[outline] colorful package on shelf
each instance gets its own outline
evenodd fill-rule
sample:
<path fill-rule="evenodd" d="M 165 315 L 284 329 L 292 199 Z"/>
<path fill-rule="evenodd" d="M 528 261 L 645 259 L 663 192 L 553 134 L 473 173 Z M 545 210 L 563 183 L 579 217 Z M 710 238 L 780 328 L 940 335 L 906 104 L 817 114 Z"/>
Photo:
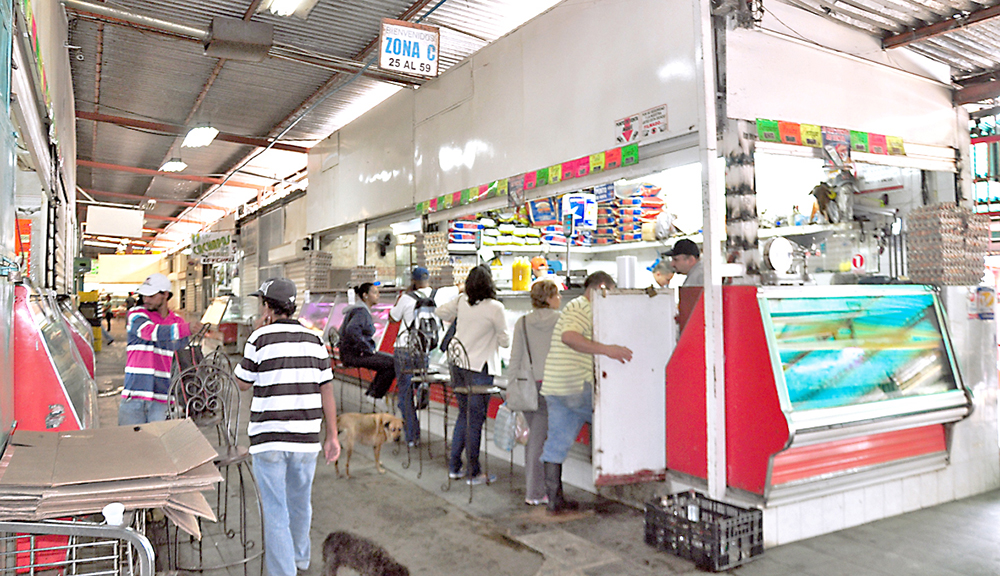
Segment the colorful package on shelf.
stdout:
<path fill-rule="evenodd" d="M 497 222 L 491 218 L 484 217 L 479 219 L 479 223 L 482 228 L 494 228 L 497 226 Z"/>
<path fill-rule="evenodd" d="M 542 228 L 541 231 L 544 234 L 555 234 L 564 235 L 564 227 L 560 224 L 555 224 L 553 225 L 549 225 Z"/>
<path fill-rule="evenodd" d="M 635 196 L 630 196 L 623 198 L 619 198 L 616 203 L 621 207 L 628 207 L 630 206 L 641 207 L 643 201 L 643 197 L 637 195 Z"/>
<path fill-rule="evenodd" d="M 613 226 L 617 224 L 618 220 L 612 216 L 606 217 L 599 217 L 597 221 L 597 226 L 600 227 Z"/>
<path fill-rule="evenodd" d="M 596 236 L 594 240 L 594 245 L 609 245 L 614 244 L 618 241 L 613 237 Z"/>
<path fill-rule="evenodd" d="M 622 224 L 615 228 L 616 235 L 621 236 L 629 235 L 634 234 L 641 234 L 642 228 L 642 223 L 636 223 L 632 224 Z"/>
<path fill-rule="evenodd" d="M 537 228 L 531 227 L 527 227 L 529 228 L 525 228 L 525 237 L 533 237 L 537 238 L 541 236 L 541 231 Z"/>
<path fill-rule="evenodd" d="M 532 224 L 536 226 L 545 226 L 559 223 L 558 215 L 556 209 L 550 199 L 540 199 L 528 202 L 527 205 L 529 212 L 529 216 Z"/>
<path fill-rule="evenodd" d="M 484 228 L 482 231 L 482 235 L 485 237 L 497 237 L 501 235 L 500 231 L 496 228 Z"/>
<path fill-rule="evenodd" d="M 498 225 L 498 231 L 502 234 L 508 235 L 512 234 L 516 227 L 516 225 L 511 223 L 511 224 L 506 223 Z"/>
<path fill-rule="evenodd" d="M 512 237 L 512 245 L 519 246 L 524 246 L 525 244 L 525 238 L 522 236 L 516 236 L 516 235 Z"/>
<path fill-rule="evenodd" d="M 457 221 L 475 221 L 478 219 L 476 215 L 472 214 L 469 215 L 461 216 L 455 218 L 454 220 Z"/>
<path fill-rule="evenodd" d="M 629 216 L 640 216 L 644 210 L 639 206 L 637 207 L 622 207 L 617 209 L 615 213 L 618 217 Z"/>
<path fill-rule="evenodd" d="M 482 246 L 496 246 L 498 242 L 498 238 L 494 236 L 484 235 L 482 237 Z"/>
<path fill-rule="evenodd" d="M 572 240 L 574 246 L 590 246 L 593 241 L 593 237 L 592 233 L 588 231 L 580 232 L 574 234 Z"/>
<path fill-rule="evenodd" d="M 594 192 L 599 203 L 609 202 L 614 199 L 614 185 L 610 183 L 594 186 Z"/>
<path fill-rule="evenodd" d="M 514 244 L 515 237 L 513 235 L 505 234 L 498 237 L 496 243 L 498 245 L 510 245 Z"/>
<path fill-rule="evenodd" d="M 520 237 L 522 238 L 527 236 L 529 231 L 529 227 L 515 227 L 512 233 L 516 237 Z"/>
<path fill-rule="evenodd" d="M 524 238 L 525 245 L 530 245 L 528 246 L 536 245 L 540 245 L 541 241 L 540 237 L 533 237 L 529 236 Z"/>
<path fill-rule="evenodd" d="M 472 232 L 450 232 L 448 236 L 449 240 L 449 243 L 460 244 L 464 244 L 475 243 L 476 239 L 476 234 Z"/>
<path fill-rule="evenodd" d="M 450 231 L 456 232 L 467 231 L 476 231 L 482 228 L 482 225 L 478 221 L 472 220 L 455 220 L 450 225 Z"/>
<path fill-rule="evenodd" d="M 566 246 L 567 242 L 566 237 L 562 235 L 556 234 L 547 234 L 543 235 L 541 239 L 543 243 L 559 246 Z"/>
<path fill-rule="evenodd" d="M 619 237 L 619 242 L 637 242 L 642 240 L 642 236 L 641 231 L 639 233 L 631 234 L 626 234 Z"/>
<path fill-rule="evenodd" d="M 515 223 L 524 226 L 529 226 L 533 224 L 530 217 L 530 211 L 527 205 L 526 205 L 519 208 L 516 215 Z"/>
<path fill-rule="evenodd" d="M 656 196 L 646 196 L 642 197 L 641 206 L 645 209 L 655 209 L 660 210 L 664 208 L 665 202 L 663 198 Z"/>
<path fill-rule="evenodd" d="M 636 194 L 643 196 L 656 196 L 661 192 L 661 188 L 652 184 L 647 183 L 643 183 L 637 187 Z"/>
<path fill-rule="evenodd" d="M 616 233 L 616 228 L 612 226 L 605 227 L 601 226 L 595 230 L 595 234 L 601 236 L 612 236 Z"/>

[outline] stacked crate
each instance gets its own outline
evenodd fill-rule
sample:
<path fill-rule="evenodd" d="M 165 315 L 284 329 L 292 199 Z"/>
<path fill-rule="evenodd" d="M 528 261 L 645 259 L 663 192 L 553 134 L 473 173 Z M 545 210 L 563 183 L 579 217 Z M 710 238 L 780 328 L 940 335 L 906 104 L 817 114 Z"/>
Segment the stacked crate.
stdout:
<path fill-rule="evenodd" d="M 366 282 L 375 283 L 378 279 L 378 274 L 375 266 L 358 266 L 352 269 L 351 278 L 351 286 L 354 287 L 359 286 Z"/>
<path fill-rule="evenodd" d="M 329 272 L 332 267 L 332 253 L 316 250 L 302 252 L 302 258 L 284 263 L 285 276 L 294 282 L 300 291 L 325 291 L 331 289 Z"/>
<path fill-rule="evenodd" d="M 907 230 L 907 253 L 909 277 L 915 282 L 945 286 L 960 286 L 977 285 L 981 282 L 985 268 L 984 259 L 988 248 L 990 233 L 988 216 L 974 213 L 970 210 L 953 204 L 937 204 L 916 209 L 908 215 Z"/>

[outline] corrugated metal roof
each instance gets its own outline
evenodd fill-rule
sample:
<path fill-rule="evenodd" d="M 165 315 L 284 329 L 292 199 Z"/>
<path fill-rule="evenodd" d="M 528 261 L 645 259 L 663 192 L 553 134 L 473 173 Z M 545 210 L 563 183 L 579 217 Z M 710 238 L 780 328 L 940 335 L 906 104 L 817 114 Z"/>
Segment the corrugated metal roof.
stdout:
<path fill-rule="evenodd" d="M 783 0 L 787 3 L 885 39 L 901 34 L 918 31 L 919 38 L 905 46 L 918 53 L 951 66 L 956 80 L 1000 69 L 1000 19 L 990 18 L 977 22 L 964 23 L 964 19 L 1000 4 L 994 0 L 983 2 L 964 0 Z M 926 27 L 950 23 L 957 26 L 934 35 L 925 35 Z"/>

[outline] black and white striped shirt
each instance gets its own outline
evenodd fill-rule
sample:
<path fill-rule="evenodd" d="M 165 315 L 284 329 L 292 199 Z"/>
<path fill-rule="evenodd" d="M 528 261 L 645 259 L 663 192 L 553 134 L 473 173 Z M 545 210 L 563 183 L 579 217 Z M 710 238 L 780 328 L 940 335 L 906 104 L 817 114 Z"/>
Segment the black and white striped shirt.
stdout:
<path fill-rule="evenodd" d="M 250 454 L 268 451 L 317 452 L 321 449 L 320 432 L 323 414 L 320 386 L 332 380 L 332 371 L 328 353 L 319 336 L 304 327 L 294 319 L 283 319 L 258 329 L 250 337 L 246 345 L 243 359 L 234 371 L 236 378 L 254 384 L 248 433 L 251 441 Z"/>

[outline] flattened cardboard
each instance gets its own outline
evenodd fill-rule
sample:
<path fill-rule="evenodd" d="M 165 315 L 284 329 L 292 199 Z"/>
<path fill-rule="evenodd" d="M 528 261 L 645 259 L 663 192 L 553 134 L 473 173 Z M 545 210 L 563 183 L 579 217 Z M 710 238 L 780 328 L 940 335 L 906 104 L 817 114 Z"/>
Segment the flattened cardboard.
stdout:
<path fill-rule="evenodd" d="M 54 455 L 58 442 L 58 433 L 51 433 L 16 430 L 12 436 L 5 451 L 11 455 L 10 462 L 0 481 L 0 486 L 44 486 L 49 484 L 55 465 Z"/>
<path fill-rule="evenodd" d="M 168 507 L 182 511 L 214 521 L 218 521 L 215 514 L 207 500 L 201 492 L 194 492 L 193 493 L 177 494 L 171 495 L 168 500 Z"/>
<path fill-rule="evenodd" d="M 163 512 L 171 522 L 195 538 L 200 541 L 201 537 L 200 527 L 198 519 L 194 516 L 190 514 L 173 508 L 168 506 L 163 508 Z"/>

